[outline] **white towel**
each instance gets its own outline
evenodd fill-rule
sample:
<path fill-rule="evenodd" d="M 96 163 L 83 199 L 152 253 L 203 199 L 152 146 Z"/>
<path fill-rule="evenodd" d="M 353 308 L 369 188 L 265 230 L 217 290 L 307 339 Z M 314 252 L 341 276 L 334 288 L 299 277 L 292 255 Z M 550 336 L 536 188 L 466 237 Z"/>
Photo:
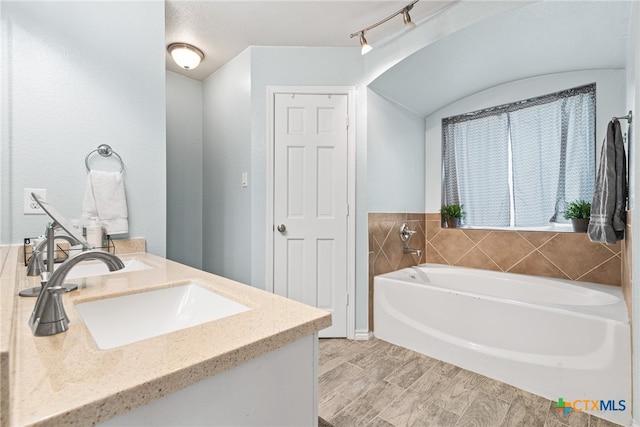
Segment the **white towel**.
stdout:
<path fill-rule="evenodd" d="M 98 217 L 108 235 L 128 233 L 128 212 L 123 177 L 121 172 L 89 171 L 87 178 L 87 184 L 82 208 L 84 217 Z"/>

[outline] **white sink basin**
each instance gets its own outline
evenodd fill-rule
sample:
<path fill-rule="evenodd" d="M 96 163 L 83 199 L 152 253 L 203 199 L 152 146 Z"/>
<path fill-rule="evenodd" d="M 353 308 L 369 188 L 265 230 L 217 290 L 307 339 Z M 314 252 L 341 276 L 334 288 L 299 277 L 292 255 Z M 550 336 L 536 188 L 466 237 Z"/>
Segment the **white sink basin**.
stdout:
<path fill-rule="evenodd" d="M 72 268 L 67 275 L 65 281 L 79 278 L 97 276 L 109 274 L 129 272 L 154 268 L 135 257 L 131 260 L 123 261 L 125 268 L 113 272 L 109 271 L 107 265 L 102 262 L 97 261 L 89 262 L 81 262 Z M 61 264 L 56 264 L 54 268 L 58 268 Z"/>
<path fill-rule="evenodd" d="M 100 349 L 110 349 L 194 326 L 250 310 L 250 308 L 215 293 L 193 283 L 178 286 L 77 304 L 76 307 L 97 344 Z"/>

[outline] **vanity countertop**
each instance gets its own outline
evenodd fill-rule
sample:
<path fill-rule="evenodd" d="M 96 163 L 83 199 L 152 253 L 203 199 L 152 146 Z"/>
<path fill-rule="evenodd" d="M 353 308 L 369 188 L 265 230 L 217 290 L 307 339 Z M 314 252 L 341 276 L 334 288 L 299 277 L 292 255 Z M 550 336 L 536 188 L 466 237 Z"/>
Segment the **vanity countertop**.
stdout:
<path fill-rule="evenodd" d="M 5 422 L 13 426 L 52 425 L 90 425 L 98 423 L 186 387 L 330 326 L 332 316 L 327 312 L 218 276 L 146 253 L 122 255 L 123 261 L 136 258 L 155 268 L 73 280 L 80 290 L 64 295 L 64 305 L 70 321 L 68 332 L 48 337 L 34 337 L 27 323 L 35 298 L 14 298 L 13 310 L 4 310 L 2 322 L 12 323 L 12 337 L 9 349 L 10 362 L 9 385 L 9 417 L 3 416 Z M 108 350 L 98 348 L 75 307 L 78 303 L 178 284 L 191 281 L 251 308 L 251 310 L 211 322 Z M 20 272 L 11 274 L 15 279 L 15 291 L 37 285 L 37 278 L 29 278 Z M 10 269 L 5 268 L 2 277 L 10 276 Z"/>

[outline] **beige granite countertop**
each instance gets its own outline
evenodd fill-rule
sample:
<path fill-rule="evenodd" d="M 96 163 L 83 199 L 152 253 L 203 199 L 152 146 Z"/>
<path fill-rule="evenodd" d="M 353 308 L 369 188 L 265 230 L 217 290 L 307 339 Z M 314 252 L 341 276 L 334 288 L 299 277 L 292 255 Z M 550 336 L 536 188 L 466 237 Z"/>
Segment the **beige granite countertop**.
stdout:
<path fill-rule="evenodd" d="M 3 414 L 4 425 L 19 426 L 44 425 L 90 425 L 98 423 L 188 386 L 331 325 L 331 317 L 328 312 L 283 298 L 276 295 L 146 253 L 122 255 L 123 260 L 137 258 L 155 268 L 151 269 L 72 280 L 80 285 L 80 290 L 64 295 L 64 304 L 70 322 L 68 331 L 51 337 L 34 337 L 26 323 L 35 302 L 35 298 L 14 298 L 13 323 L 10 342 L 9 417 Z M 102 350 L 98 348 L 75 308 L 76 303 L 168 286 L 190 280 L 249 307 L 249 311 L 186 329 L 109 350 Z M 20 271 L 15 276 L 15 291 L 37 285 L 37 278 L 28 278 Z M 10 277 L 9 272 L 3 271 L 3 278 Z M 1 320 L 6 322 L 6 309 Z M 4 328 L 2 340 L 7 340 Z"/>
<path fill-rule="evenodd" d="M 9 351 L 11 347 L 12 337 L 12 322 L 14 307 L 14 302 L 17 297 L 14 291 L 16 280 L 16 266 L 18 262 L 18 247 L 4 246 L 0 248 L 0 280 L 0 426 L 8 425 L 9 420 L 10 370 L 10 362 Z M 10 264 L 12 268 L 3 269 Z"/>

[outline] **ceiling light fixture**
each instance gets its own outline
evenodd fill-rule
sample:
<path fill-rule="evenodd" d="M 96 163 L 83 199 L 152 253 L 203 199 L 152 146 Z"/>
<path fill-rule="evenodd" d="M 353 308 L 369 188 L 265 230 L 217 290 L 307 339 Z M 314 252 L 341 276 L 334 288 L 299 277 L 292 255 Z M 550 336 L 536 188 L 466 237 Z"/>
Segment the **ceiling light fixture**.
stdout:
<path fill-rule="evenodd" d="M 196 47 L 185 43 L 172 43 L 167 48 L 167 49 L 175 63 L 182 68 L 188 70 L 196 68 L 204 58 L 204 53 Z"/>
<path fill-rule="evenodd" d="M 367 42 L 364 36 L 365 32 L 370 30 L 380 25 L 401 14 L 403 15 L 403 19 L 405 26 L 409 29 L 415 28 L 415 25 L 412 21 L 409 12 L 413 7 L 419 0 L 415 0 L 401 9 L 376 23 L 370 26 L 349 35 L 352 38 L 358 36 L 360 37 L 360 43 L 362 47 L 362 56 L 373 49 Z"/>

